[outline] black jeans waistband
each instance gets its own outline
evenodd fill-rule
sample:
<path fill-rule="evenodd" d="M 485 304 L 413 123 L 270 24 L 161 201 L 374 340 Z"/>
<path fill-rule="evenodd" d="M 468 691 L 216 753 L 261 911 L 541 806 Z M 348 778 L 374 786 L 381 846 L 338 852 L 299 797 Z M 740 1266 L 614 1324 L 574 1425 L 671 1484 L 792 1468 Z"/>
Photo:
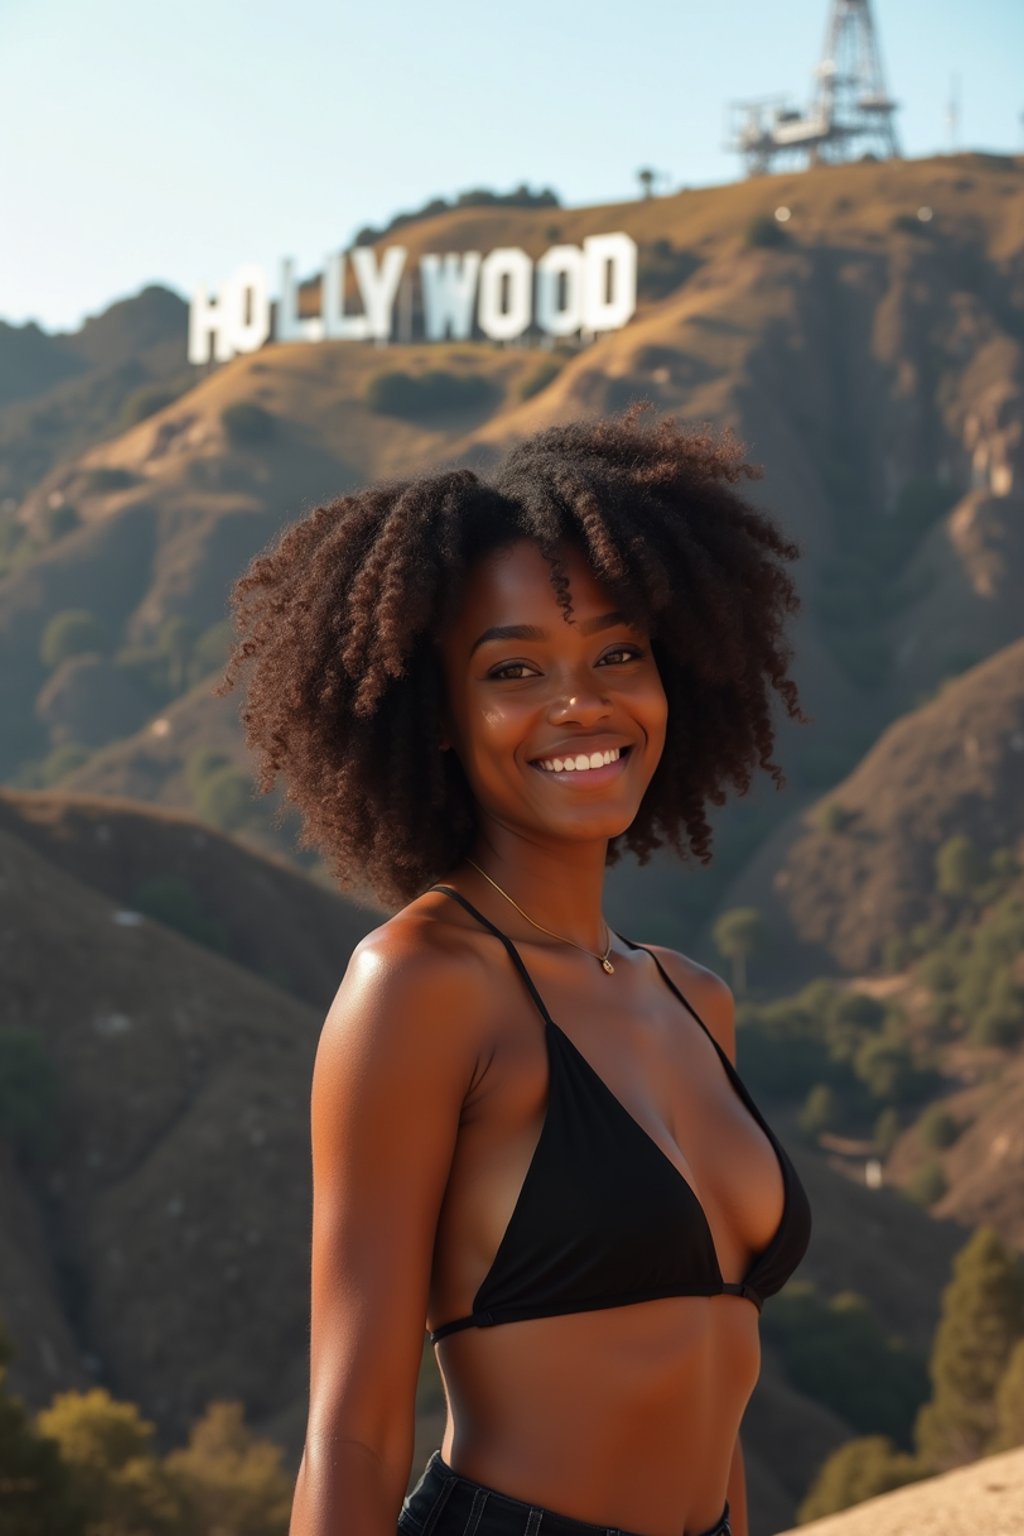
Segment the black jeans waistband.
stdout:
<path fill-rule="evenodd" d="M 515 1498 L 455 1472 L 434 1449 L 419 1480 L 404 1501 L 397 1525 L 402 1536 L 641 1536 L 633 1532 L 584 1521 Z M 728 1499 L 717 1523 L 699 1536 L 732 1536 Z"/>

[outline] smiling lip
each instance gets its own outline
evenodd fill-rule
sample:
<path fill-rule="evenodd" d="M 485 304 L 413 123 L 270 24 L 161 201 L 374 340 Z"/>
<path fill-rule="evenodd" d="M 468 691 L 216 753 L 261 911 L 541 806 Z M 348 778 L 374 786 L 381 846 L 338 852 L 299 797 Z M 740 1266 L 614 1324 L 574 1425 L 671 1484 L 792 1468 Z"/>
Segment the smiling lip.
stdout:
<path fill-rule="evenodd" d="M 541 762 L 564 761 L 564 756 L 533 760 L 530 766 L 547 779 L 560 784 L 571 784 L 581 787 L 597 787 L 613 780 L 623 772 L 629 757 L 630 748 L 624 746 L 617 749 L 619 755 L 613 761 L 585 769 L 567 768 L 554 769 L 541 767 Z M 571 755 L 589 757 L 593 754 L 582 752 Z"/>

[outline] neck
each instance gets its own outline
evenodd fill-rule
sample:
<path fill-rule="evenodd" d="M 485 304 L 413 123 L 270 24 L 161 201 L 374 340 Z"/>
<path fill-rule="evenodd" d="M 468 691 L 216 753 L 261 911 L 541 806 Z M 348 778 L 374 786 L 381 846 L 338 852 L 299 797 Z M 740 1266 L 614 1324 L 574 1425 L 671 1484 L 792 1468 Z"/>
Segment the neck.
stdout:
<path fill-rule="evenodd" d="M 562 938 L 567 939 L 596 955 L 602 954 L 611 936 L 602 914 L 607 840 L 557 845 L 536 843 L 504 828 L 484 827 L 470 850 L 470 857 L 534 920 Z M 510 904 L 504 903 L 527 939 L 542 941 L 541 935 L 518 915 Z M 503 901 L 497 892 L 470 867 L 467 878 L 473 878 L 497 903 Z"/>

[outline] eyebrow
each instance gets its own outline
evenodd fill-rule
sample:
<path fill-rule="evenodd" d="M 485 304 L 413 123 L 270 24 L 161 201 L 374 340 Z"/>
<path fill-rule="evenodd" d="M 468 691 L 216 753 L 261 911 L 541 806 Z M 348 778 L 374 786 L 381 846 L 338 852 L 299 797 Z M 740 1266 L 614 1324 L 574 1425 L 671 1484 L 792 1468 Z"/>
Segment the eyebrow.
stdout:
<path fill-rule="evenodd" d="M 535 625 L 522 624 L 514 625 L 492 626 L 478 637 L 471 648 L 470 657 L 474 654 L 479 647 L 487 642 L 496 640 L 507 641 L 515 640 L 542 641 L 548 637 L 548 631 Z M 578 629 L 585 637 L 622 623 L 632 627 L 624 614 L 618 611 L 613 611 L 578 624 Z"/>

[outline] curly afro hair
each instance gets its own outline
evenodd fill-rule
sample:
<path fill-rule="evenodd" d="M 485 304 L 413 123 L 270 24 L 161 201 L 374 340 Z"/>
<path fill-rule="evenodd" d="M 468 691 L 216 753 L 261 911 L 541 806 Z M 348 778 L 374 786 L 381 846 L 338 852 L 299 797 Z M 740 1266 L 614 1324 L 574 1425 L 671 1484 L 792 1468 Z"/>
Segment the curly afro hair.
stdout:
<path fill-rule="evenodd" d="M 456 609 L 474 560 L 524 537 L 535 542 L 548 562 L 557 600 L 569 619 L 572 601 L 561 557 L 567 543 L 579 549 L 626 617 L 648 630 L 668 700 L 668 733 L 663 755 L 632 825 L 608 845 L 609 864 L 627 847 L 643 862 L 663 843 L 710 862 L 712 835 L 704 807 L 724 804 L 727 781 L 744 795 L 758 766 L 783 787 L 785 776 L 773 760 L 772 689 L 780 695 L 790 717 L 808 723 L 787 668 L 793 653 L 784 636 L 784 616 L 800 606 L 785 565 L 800 553 L 770 518 L 731 488 L 740 477 L 761 478 L 732 432 L 644 419 L 649 403 L 642 400 L 618 417 L 551 426 L 510 449 L 487 484 L 468 467 L 380 483 L 316 508 L 255 557 L 230 594 L 238 638 L 216 696 L 233 688 L 238 666 L 254 663 L 242 718 L 263 794 L 281 773 L 303 823 L 298 845 L 319 849 L 342 887 L 372 893 L 388 908 L 400 906 L 447 873 L 469 849 L 477 826 L 475 805 L 455 753 L 438 750 L 442 685 L 437 639 Z"/>

